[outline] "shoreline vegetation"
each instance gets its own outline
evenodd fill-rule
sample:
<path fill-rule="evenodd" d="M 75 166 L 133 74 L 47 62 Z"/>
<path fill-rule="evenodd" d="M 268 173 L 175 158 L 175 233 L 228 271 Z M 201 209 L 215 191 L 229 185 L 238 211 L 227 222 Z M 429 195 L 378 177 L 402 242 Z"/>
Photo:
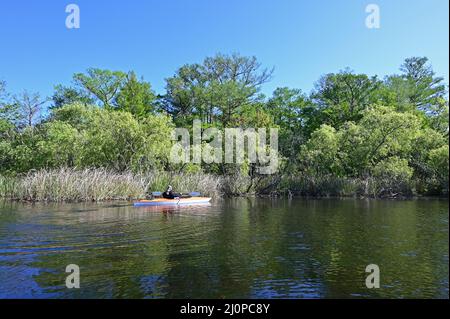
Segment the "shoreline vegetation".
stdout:
<path fill-rule="evenodd" d="M 23 176 L 7 177 L 0 175 L 0 199 L 35 202 L 70 202 L 124 200 L 132 200 L 144 198 L 147 192 L 162 190 L 170 183 L 179 191 L 186 193 L 192 190 L 199 191 L 202 195 L 215 198 L 226 197 L 254 196 L 261 197 L 314 197 L 318 198 L 335 197 L 377 198 L 400 199 L 417 197 L 417 193 L 411 188 L 386 188 L 390 181 L 372 178 L 365 180 L 345 178 L 339 178 L 330 176 L 319 179 L 310 177 L 282 178 L 276 187 L 269 190 L 264 187 L 250 187 L 251 179 L 240 176 L 226 177 L 202 173 L 175 173 L 159 171 L 142 173 L 123 172 L 119 173 L 102 169 L 87 169 L 59 168 L 61 169 L 32 171 Z"/>
<path fill-rule="evenodd" d="M 164 189 L 170 183 L 182 192 L 187 193 L 189 189 L 199 189 L 203 195 L 214 197 L 220 196 L 219 189 L 219 180 L 210 175 L 202 174 L 172 174 L 164 172 L 155 172 L 141 173 L 123 172 L 119 173 L 104 169 L 87 169 L 79 170 L 71 168 L 59 168 L 61 169 L 33 171 L 23 176 L 17 177 L 0 177 L 0 196 L 6 199 L 32 201 L 53 201 L 57 202 L 84 201 L 128 200 L 144 198 L 148 190 L 156 191 Z"/>
<path fill-rule="evenodd" d="M 449 196 L 449 110 L 447 85 L 436 75 L 426 57 L 407 58 L 400 67 L 400 74 L 387 75 L 383 78 L 355 73 L 349 69 L 323 75 L 308 95 L 297 88 L 278 87 L 269 97 L 261 93 L 261 87 L 273 77 L 273 69 L 263 68 L 255 57 L 218 54 L 199 63 L 182 65 L 166 82 L 165 92 L 157 94 L 146 81 L 135 73 L 91 68 L 84 73 L 75 73 L 70 86 L 56 85 L 52 96 L 44 98 L 28 91 L 15 95 L 8 92 L 5 81 L 0 81 L 0 198 L 31 201 L 83 201 L 130 200 L 144 197 L 147 192 L 162 191 L 169 183 L 178 192 L 198 191 L 205 196 L 269 196 L 408 198 L 418 196 Z M 194 120 L 200 120 L 202 133 L 211 128 L 222 132 L 227 128 L 251 129 L 256 128 L 276 128 L 278 132 L 278 171 L 273 174 L 263 174 L 257 169 L 263 165 L 246 160 L 242 163 L 174 163 L 171 159 L 172 133 L 175 128 L 187 128 L 192 137 Z M 210 141 L 201 140 L 205 148 Z"/>

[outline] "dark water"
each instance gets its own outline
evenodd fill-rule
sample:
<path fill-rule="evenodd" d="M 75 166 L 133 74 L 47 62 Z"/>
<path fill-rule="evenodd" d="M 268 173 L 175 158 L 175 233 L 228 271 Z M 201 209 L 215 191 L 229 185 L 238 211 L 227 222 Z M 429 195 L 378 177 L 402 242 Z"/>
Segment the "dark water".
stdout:
<path fill-rule="evenodd" d="M 284 298 L 448 298 L 449 290 L 449 249 L 448 200 L 381 201 L 373 200 L 289 200 L 236 199 L 215 202 L 209 207 L 192 207 L 163 212 L 145 208 L 133 208 L 127 203 L 44 205 L 0 204 L 0 298 Z M 378 264 L 381 274 L 381 288 L 368 290 L 365 285 L 365 267 L 369 264 Z M 68 264 L 76 264 L 80 266 L 81 289 L 68 289 L 65 285 L 65 269 Z"/>

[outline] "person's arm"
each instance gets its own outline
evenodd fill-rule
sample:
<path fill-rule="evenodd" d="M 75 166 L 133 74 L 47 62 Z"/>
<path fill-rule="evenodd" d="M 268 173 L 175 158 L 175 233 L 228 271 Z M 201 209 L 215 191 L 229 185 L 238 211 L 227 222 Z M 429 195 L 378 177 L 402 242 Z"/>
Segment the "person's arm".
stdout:
<path fill-rule="evenodd" d="M 176 195 L 173 191 L 169 191 L 168 193 L 168 197 L 166 198 L 173 199 L 177 196 Z"/>

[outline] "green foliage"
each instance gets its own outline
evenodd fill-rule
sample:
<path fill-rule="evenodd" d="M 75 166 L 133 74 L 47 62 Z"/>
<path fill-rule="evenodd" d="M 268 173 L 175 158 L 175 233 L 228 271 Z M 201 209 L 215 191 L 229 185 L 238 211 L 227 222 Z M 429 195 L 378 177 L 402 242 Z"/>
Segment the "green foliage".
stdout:
<path fill-rule="evenodd" d="M 432 168 L 437 175 L 442 177 L 443 179 L 448 181 L 449 171 L 448 173 L 449 167 L 449 147 L 448 145 L 444 145 L 439 148 L 430 151 L 429 162 L 430 167 Z"/>
<path fill-rule="evenodd" d="M 156 97 L 151 88 L 150 83 L 138 80 L 134 72 L 130 72 L 127 76 L 127 79 L 125 83 L 118 94 L 116 101 L 117 105 L 117 109 L 130 112 L 132 114 L 138 117 L 144 117 L 154 111 L 154 104 Z"/>
<path fill-rule="evenodd" d="M 12 129 L 15 125 L 20 116 L 18 106 L 10 100 L 10 96 L 6 90 L 6 82 L 0 80 L 0 136 L 5 134 Z"/>
<path fill-rule="evenodd" d="M 362 117 L 363 113 L 369 105 L 375 102 L 375 91 L 380 87 L 380 83 L 375 76 L 370 78 L 364 74 L 354 74 L 349 69 L 336 74 L 331 73 L 324 76 L 316 83 L 316 87 L 312 97 L 321 111 L 321 117 L 323 122 L 335 126 L 339 126 L 347 121 L 357 121 Z"/>
<path fill-rule="evenodd" d="M 97 104 L 107 109 L 127 111 L 137 117 L 144 117 L 154 111 L 156 97 L 154 93 L 151 89 L 150 83 L 144 81 L 143 79 L 139 80 L 134 72 L 125 73 L 120 71 L 114 71 L 92 68 L 83 73 L 74 74 L 73 78 L 74 86 L 67 87 L 60 85 L 55 86 L 55 92 L 52 97 L 53 103 L 52 108 L 59 108 L 65 105 L 78 103 L 86 105 Z"/>
<path fill-rule="evenodd" d="M 339 151 L 340 138 L 335 129 L 329 125 L 323 124 L 318 130 L 314 131 L 311 137 L 306 144 L 306 145 L 301 148 L 300 155 L 300 159 L 307 170 L 312 170 L 312 173 L 316 175 L 333 173 L 334 174 L 339 175 L 341 169 L 339 161 L 337 160 L 337 155 Z"/>
<path fill-rule="evenodd" d="M 177 124 L 185 125 L 187 123 L 192 123 L 192 118 L 198 118 L 207 123 L 219 122 L 223 128 L 231 122 L 234 115 L 239 112 L 241 107 L 262 99 L 258 94 L 260 86 L 271 78 L 272 71 L 265 69 L 260 70 L 261 65 L 255 57 L 245 57 L 235 54 L 230 56 L 219 54 L 213 57 L 206 58 L 202 64 L 195 64 L 185 65 L 177 70 L 176 74 L 167 80 L 167 92 L 162 102 L 162 106 L 168 113 L 173 115 Z"/>
<path fill-rule="evenodd" d="M 55 168 L 58 167 L 81 165 L 81 158 L 79 157 L 80 147 L 80 137 L 77 130 L 69 124 L 59 121 L 51 121 L 53 122 L 44 123 L 40 129 L 40 135 L 36 144 L 36 149 L 38 149 L 40 153 L 38 157 L 40 161 L 36 166 L 41 167 Z"/>
<path fill-rule="evenodd" d="M 52 97 L 53 104 L 52 108 L 59 108 L 66 105 L 77 103 L 81 103 L 87 105 L 96 103 L 94 99 L 90 97 L 89 93 L 77 88 L 62 86 L 64 85 L 55 85 L 55 91 Z"/>
<path fill-rule="evenodd" d="M 16 121 L 19 117 L 18 109 L 16 105 L 14 104 L 3 104 L 5 105 L 0 105 L 0 134 L 6 134 L 12 129 L 15 127 Z"/>
<path fill-rule="evenodd" d="M 314 106 L 308 97 L 299 90 L 283 87 L 275 90 L 272 97 L 268 100 L 266 108 L 273 118 L 273 123 L 280 128 L 279 135 L 279 148 L 280 152 L 286 160 L 285 170 L 297 169 L 293 166 L 297 165 L 298 151 L 303 143 L 308 139 L 312 132 L 320 126 L 317 115 L 318 111 Z"/>
<path fill-rule="evenodd" d="M 414 139 L 412 145 L 412 149 L 410 155 L 410 165 L 414 168 L 415 176 L 419 179 L 426 179 L 427 176 L 433 175 L 433 171 L 429 165 L 429 160 L 430 152 L 435 149 L 439 148 L 447 144 L 448 145 L 447 139 L 439 132 L 430 128 L 425 128 L 420 130 L 417 135 Z"/>
<path fill-rule="evenodd" d="M 133 166 L 135 159 L 135 151 L 140 150 L 144 142 L 141 128 L 136 120 L 132 117 L 130 113 L 109 112 L 101 109 L 91 111 L 88 127 L 83 135 L 83 143 L 87 146 L 83 148 L 83 161 L 87 166 L 98 167 L 105 166 L 119 171 L 123 171 Z"/>
<path fill-rule="evenodd" d="M 54 198 L 89 198 L 72 194 L 75 181 L 63 186 L 64 176 L 88 185 L 79 175 L 80 169 L 113 182 L 90 192 L 91 198 L 128 197 L 122 192 L 139 193 L 146 187 L 162 189 L 166 183 L 177 184 L 182 192 L 192 190 L 198 182 L 233 195 L 252 193 L 275 194 L 283 193 L 319 196 L 393 196 L 417 194 L 448 194 L 449 165 L 448 150 L 448 97 L 442 78 L 436 76 L 426 58 L 415 57 L 406 59 L 399 75 L 391 75 L 382 80 L 363 74 L 356 74 L 348 70 L 321 76 L 310 96 L 300 90 L 285 87 L 277 88 L 268 99 L 260 93 L 261 86 L 271 78 L 272 70 L 263 68 L 255 57 L 217 54 L 198 63 L 183 65 L 166 82 L 166 94 L 156 96 L 150 85 L 134 73 L 90 68 L 84 73 L 74 74 L 72 86 L 57 85 L 52 98 L 53 104 L 48 114 L 44 108 L 46 100 L 28 92 L 14 96 L 6 93 L 6 83 L 0 80 L 0 173 L 9 176 L 0 180 L 0 186 L 9 192 L 26 179 L 30 198 L 46 198 L 58 191 L 50 185 L 58 185 L 65 190 Z M 258 175 L 256 165 L 247 161 L 242 164 L 174 164 L 169 161 L 172 129 L 176 126 L 191 128 L 194 119 L 202 120 L 202 129 L 236 127 L 243 128 L 279 128 L 279 171 L 271 176 Z M 144 178 L 148 185 L 137 187 L 134 178 L 151 171 L 154 179 Z M 118 182 L 125 177 L 134 182 Z M 47 185 L 46 177 L 56 183 Z M 28 173 L 27 178 L 13 176 Z M 110 174 L 121 175 L 108 180 Z M 37 169 L 41 174 L 29 175 Z M 126 186 L 113 187 L 115 182 Z M 217 185 L 211 182 L 216 177 Z"/>
<path fill-rule="evenodd" d="M 430 151 L 429 156 L 428 164 L 432 171 L 432 175 L 431 176 L 433 189 L 434 193 L 438 192 L 448 193 L 449 187 L 449 148 L 448 144 L 440 147 L 441 148 L 434 149 Z"/>
<path fill-rule="evenodd" d="M 426 112 L 432 111 L 433 107 L 436 103 L 436 100 L 444 96 L 446 92 L 445 85 L 442 84 L 443 78 L 441 77 L 435 77 L 435 74 L 431 68 L 431 66 L 427 64 L 428 60 L 426 57 L 413 57 L 411 58 L 407 58 L 400 68 L 403 73 L 402 77 L 406 83 L 408 90 L 407 97 L 410 103 L 414 105 L 417 108 Z"/>
<path fill-rule="evenodd" d="M 74 75 L 74 83 L 82 89 L 90 93 L 94 97 L 99 100 L 102 106 L 106 108 L 113 108 L 115 99 L 116 99 L 118 94 L 126 79 L 126 73 L 119 71 L 113 71 L 94 68 L 89 68 L 86 73 L 78 73 Z"/>
<path fill-rule="evenodd" d="M 411 149 L 413 140 L 417 133 L 420 126 L 420 122 L 418 118 L 412 114 L 406 113 L 400 113 L 386 107 L 377 106 L 369 109 L 357 125 L 352 122 L 346 123 L 340 133 L 342 137 L 341 142 L 341 149 L 344 159 L 346 172 L 351 175 L 362 176 L 381 161 L 391 156 L 407 156 Z"/>
<path fill-rule="evenodd" d="M 149 115 L 141 120 L 137 120 L 128 112 L 112 112 L 102 109 L 90 108 L 87 112 L 85 122 L 80 124 L 82 149 L 80 153 L 82 157 L 82 165 L 88 167 L 105 167 L 121 171 L 132 169 L 133 170 L 146 170 L 160 168 L 167 162 L 169 154 L 170 148 L 171 119 L 167 116 L 163 115 Z M 166 144 L 169 139 L 169 145 Z"/>
<path fill-rule="evenodd" d="M 170 148 L 166 143 L 170 138 L 172 126 L 170 117 L 163 115 L 149 115 L 139 120 L 135 118 L 128 112 L 118 112 L 80 104 L 72 104 L 54 110 L 51 120 L 34 128 L 28 128 L 20 132 L 16 132 L 13 137 L 0 143 L 2 167 L 3 171 L 25 172 L 31 169 L 65 167 L 104 167 L 119 171 L 130 170 L 149 170 L 163 167 L 168 160 Z"/>
<path fill-rule="evenodd" d="M 373 168 L 372 175 L 377 181 L 377 189 L 375 195 L 380 196 L 387 193 L 391 195 L 396 192 L 400 192 L 405 195 L 409 195 L 411 191 L 411 179 L 413 175 L 413 169 L 408 164 L 408 160 L 393 156 L 378 162 Z"/>

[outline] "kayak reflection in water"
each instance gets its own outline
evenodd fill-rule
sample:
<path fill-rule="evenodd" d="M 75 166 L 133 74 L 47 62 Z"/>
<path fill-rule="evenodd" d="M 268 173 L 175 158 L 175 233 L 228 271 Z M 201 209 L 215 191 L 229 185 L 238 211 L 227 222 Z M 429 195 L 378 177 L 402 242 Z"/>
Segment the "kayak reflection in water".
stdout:
<path fill-rule="evenodd" d="M 172 186 L 169 185 L 166 190 L 167 191 L 163 192 L 162 196 L 167 199 L 173 199 L 180 198 L 182 195 L 178 193 L 173 192 L 172 190 Z"/>

